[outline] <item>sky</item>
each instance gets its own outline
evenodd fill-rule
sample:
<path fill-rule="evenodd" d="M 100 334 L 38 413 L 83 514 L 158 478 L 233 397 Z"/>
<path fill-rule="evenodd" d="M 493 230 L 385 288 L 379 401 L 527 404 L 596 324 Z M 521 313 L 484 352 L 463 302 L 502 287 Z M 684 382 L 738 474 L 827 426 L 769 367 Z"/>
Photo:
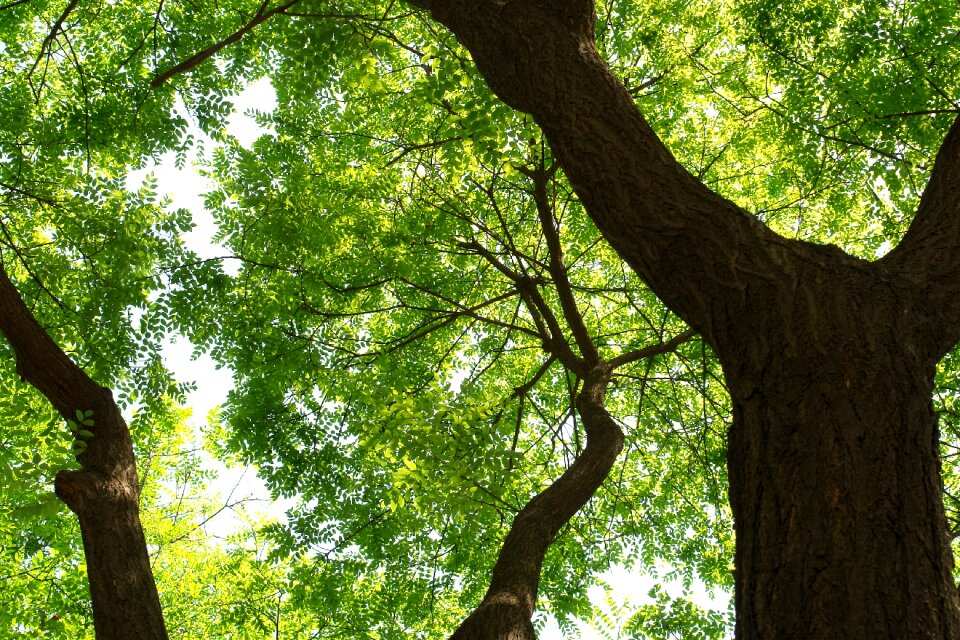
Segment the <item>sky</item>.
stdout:
<path fill-rule="evenodd" d="M 211 187 L 194 166 L 195 156 L 181 169 L 176 168 L 175 153 L 165 154 L 160 162 L 135 173 L 128 178 L 128 188 L 136 188 L 145 176 L 152 172 L 157 182 L 158 194 L 171 197 L 170 209 L 189 209 L 196 227 L 184 236 L 187 246 L 203 258 L 222 257 L 230 252 L 212 242 L 216 229 L 213 218 L 204 208 L 202 194 Z M 161 350 L 165 364 L 178 381 L 195 383 L 196 389 L 187 397 L 187 405 L 192 411 L 191 423 L 200 439 L 209 415 L 224 403 L 233 385 L 232 372 L 226 368 L 219 368 L 208 354 L 195 354 L 194 346 L 184 337 L 175 337 Z M 292 501 L 274 501 L 252 468 L 228 467 L 209 457 L 205 462 L 216 471 L 216 478 L 209 488 L 211 495 L 218 494 L 232 499 L 251 498 L 244 504 L 252 516 L 263 515 L 280 519 Z M 243 115 L 249 109 L 271 110 L 276 104 L 273 88 L 265 81 L 251 86 L 235 98 L 233 114 L 226 129 L 245 145 L 249 145 L 263 132 L 250 117 Z M 243 524 L 233 511 L 227 509 L 206 524 L 205 528 L 209 534 L 224 538 Z M 215 144 L 195 127 L 191 127 L 191 133 L 209 149 Z M 222 267 L 229 273 L 235 267 L 227 260 Z"/>
<path fill-rule="evenodd" d="M 172 152 L 156 165 L 133 175 L 128 182 L 133 187 L 150 171 L 154 173 L 160 194 L 172 197 L 169 207 L 189 209 L 197 226 L 185 237 L 186 244 L 202 258 L 223 256 L 230 253 L 214 243 L 215 226 L 211 215 L 204 210 L 202 194 L 210 187 L 189 161 L 183 169 L 176 168 Z M 218 368 L 208 355 L 194 353 L 194 347 L 183 337 L 170 342 L 162 351 L 165 363 L 179 381 L 195 383 L 196 389 L 187 399 L 193 413 L 192 423 L 199 435 L 205 426 L 208 414 L 224 403 L 232 386 L 232 374 L 227 368 Z M 215 469 L 217 479 L 210 487 L 211 494 L 218 493 L 224 497 L 232 494 L 232 498 L 252 498 L 247 507 L 252 515 L 262 515 L 280 519 L 293 501 L 274 501 L 252 469 L 226 467 L 218 461 L 209 458 L 206 463 Z M 276 94 L 266 79 L 253 84 L 234 98 L 234 111 L 226 130 L 247 147 L 264 132 L 251 117 L 244 115 L 248 110 L 270 111 L 276 107 Z M 591 599 L 600 607 L 609 594 L 614 609 L 630 603 L 635 606 L 653 602 L 648 593 L 660 580 L 618 567 L 604 573 L 601 579 L 612 588 L 608 595 L 600 585 L 591 590 Z M 228 510 L 205 526 L 209 534 L 223 538 L 242 525 L 242 521 Z M 699 584 L 693 584 L 692 599 L 698 605 L 715 609 L 726 609 L 729 597 L 725 594 L 711 595 Z M 555 622 L 548 619 L 540 635 L 541 640 L 562 640 L 563 636 Z M 683 586 L 676 582 L 660 584 L 671 597 L 683 596 Z M 585 640 L 599 640 L 602 636 L 594 629 L 582 626 L 579 637 Z M 213 142 L 194 129 L 193 137 L 204 140 L 205 148 L 212 149 Z M 657 567 L 661 575 L 669 570 L 668 565 Z M 232 266 L 228 263 L 223 266 L 228 273 Z"/>

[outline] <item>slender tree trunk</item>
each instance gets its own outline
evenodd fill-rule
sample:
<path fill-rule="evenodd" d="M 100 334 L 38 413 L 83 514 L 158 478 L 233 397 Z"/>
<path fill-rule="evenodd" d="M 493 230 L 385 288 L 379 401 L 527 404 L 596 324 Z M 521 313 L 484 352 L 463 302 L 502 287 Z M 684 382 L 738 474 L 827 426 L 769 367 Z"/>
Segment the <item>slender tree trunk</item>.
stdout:
<path fill-rule="evenodd" d="M 4 271 L 0 268 L 0 331 L 14 348 L 17 371 L 23 379 L 37 388 L 64 418 L 77 420 L 77 412 L 91 411 L 92 425 L 83 427 L 94 434 L 84 452 L 78 456 L 81 470 L 59 472 L 55 481 L 56 494 L 78 517 L 82 535 L 93 608 L 94 626 L 98 640 L 166 640 L 167 636 L 139 515 L 139 484 L 130 434 L 110 391 L 94 382 L 56 345 L 37 322 Z"/>
<path fill-rule="evenodd" d="M 531 619 L 535 607 L 542 564 L 548 548 L 559 531 L 590 498 L 606 478 L 622 448 L 623 433 L 604 408 L 604 395 L 610 379 L 611 368 L 603 362 L 591 370 L 577 399 L 577 408 L 587 435 L 587 445 L 571 466 L 549 487 L 531 499 L 515 518 L 496 562 L 488 591 L 480 604 L 452 635 L 451 640 L 536 640 Z"/>

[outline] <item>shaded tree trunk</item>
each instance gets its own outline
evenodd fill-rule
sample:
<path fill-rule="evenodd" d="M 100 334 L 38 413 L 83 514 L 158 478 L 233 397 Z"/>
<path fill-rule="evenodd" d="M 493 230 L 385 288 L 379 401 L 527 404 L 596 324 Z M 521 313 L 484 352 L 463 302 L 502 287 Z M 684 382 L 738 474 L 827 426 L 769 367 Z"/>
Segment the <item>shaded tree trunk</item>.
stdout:
<path fill-rule="evenodd" d="M 77 420 L 76 412 L 92 411 L 93 425 L 84 427 L 93 433 L 84 452 L 77 457 L 82 469 L 60 472 L 55 479 L 55 493 L 77 515 L 81 530 L 92 601 L 94 626 L 98 640 L 165 640 L 167 636 L 139 515 L 139 487 L 132 443 L 129 432 L 110 390 L 95 383 L 56 345 L 37 322 L 4 271 L 0 268 L 0 331 L 12 345 L 16 358 L 16 370 L 23 379 L 38 389 L 64 418 Z"/>
<path fill-rule="evenodd" d="M 610 379 L 611 368 L 603 363 L 592 368 L 577 399 L 577 409 L 587 436 L 587 445 L 571 466 L 548 488 L 530 500 L 515 518 L 496 562 L 488 591 L 480 604 L 452 635 L 451 640 L 536 640 L 531 619 L 535 607 L 542 564 L 548 548 L 559 531 L 592 496 L 606 478 L 622 448 L 624 434 L 604 408 L 604 395 Z"/>
<path fill-rule="evenodd" d="M 915 291 L 885 280 L 875 267 L 824 248 L 808 246 L 784 270 L 793 276 L 791 286 L 779 279 L 769 300 L 762 294 L 751 312 L 760 331 L 743 335 L 729 330 L 719 351 L 733 399 L 735 419 L 729 435 L 728 468 L 736 535 L 736 638 L 960 638 L 960 613 L 942 499 L 938 432 L 930 401 L 937 355 L 917 331 Z"/>
<path fill-rule="evenodd" d="M 942 502 L 937 431 L 930 400 L 936 363 L 960 335 L 960 123 L 948 135 L 910 231 L 888 258 L 871 264 L 835 249 L 788 240 L 774 234 L 742 209 L 714 193 L 679 166 L 639 113 L 631 98 L 600 57 L 593 43 L 594 9 L 590 0 L 411 0 L 449 28 L 468 49 L 492 89 L 509 105 L 534 115 L 589 214 L 616 251 L 672 310 L 700 332 L 719 354 L 735 405 L 727 458 L 737 539 L 735 579 L 738 638 L 960 638 L 960 609 Z"/>

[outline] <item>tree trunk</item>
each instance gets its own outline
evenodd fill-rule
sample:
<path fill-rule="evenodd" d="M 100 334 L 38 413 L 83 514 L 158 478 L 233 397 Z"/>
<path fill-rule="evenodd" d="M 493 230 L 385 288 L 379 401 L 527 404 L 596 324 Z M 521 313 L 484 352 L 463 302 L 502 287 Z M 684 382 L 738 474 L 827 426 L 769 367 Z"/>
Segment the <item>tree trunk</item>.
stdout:
<path fill-rule="evenodd" d="M 718 348 L 733 397 L 735 419 L 729 435 L 728 468 L 737 542 L 735 579 L 738 640 L 784 638 L 960 638 L 960 613 L 942 499 L 937 425 L 930 401 L 938 353 L 918 329 L 916 293 L 885 279 L 875 266 L 811 244 L 784 268 L 788 278 L 772 289 L 773 299 L 760 295 L 746 324 L 761 329 L 747 334 L 730 327 Z"/>
<path fill-rule="evenodd" d="M 623 432 L 604 408 L 604 398 L 612 369 L 605 363 L 598 363 L 591 369 L 577 398 L 577 408 L 587 435 L 587 445 L 570 467 L 553 484 L 530 500 L 515 518 L 496 562 L 488 591 L 480 604 L 452 635 L 451 640 L 536 640 L 531 619 L 535 607 L 542 565 L 546 553 L 555 536 L 577 511 L 585 505 L 606 478 L 622 448 Z"/>
<path fill-rule="evenodd" d="M 93 433 L 84 452 L 78 456 L 81 470 L 59 472 L 55 481 L 56 494 L 78 517 L 82 535 L 93 608 L 94 626 L 97 640 L 166 640 L 167 635 L 139 516 L 139 486 L 132 443 L 128 429 L 110 391 L 94 382 L 56 345 L 37 322 L 4 271 L 0 267 L 0 331 L 12 345 L 16 358 L 17 371 L 23 379 L 38 389 L 64 418 L 77 421 L 77 412 L 88 412 L 94 424 L 82 427 Z"/>
<path fill-rule="evenodd" d="M 81 470 L 58 472 L 55 482 L 56 495 L 77 515 L 81 531 L 92 602 L 94 624 L 97 640 L 167 640 L 167 635 L 159 599 L 151 568 L 144 534 L 139 517 L 139 489 L 132 445 L 123 419 L 114 403 L 109 389 L 100 388 L 101 402 L 94 410 L 94 436 L 88 448 L 92 448 L 97 438 L 117 437 L 114 448 L 121 458 L 108 472 L 84 461 Z"/>
<path fill-rule="evenodd" d="M 737 397 L 729 450 L 730 498 L 736 525 L 736 637 L 740 640 L 768 638 L 960 638 L 960 620 L 942 503 L 935 419 L 929 401 L 931 370 L 906 363 L 890 348 L 866 370 L 863 358 L 826 357 L 798 368 L 795 358 L 784 358 L 748 397 Z M 881 372 L 877 360 L 889 367 Z"/>

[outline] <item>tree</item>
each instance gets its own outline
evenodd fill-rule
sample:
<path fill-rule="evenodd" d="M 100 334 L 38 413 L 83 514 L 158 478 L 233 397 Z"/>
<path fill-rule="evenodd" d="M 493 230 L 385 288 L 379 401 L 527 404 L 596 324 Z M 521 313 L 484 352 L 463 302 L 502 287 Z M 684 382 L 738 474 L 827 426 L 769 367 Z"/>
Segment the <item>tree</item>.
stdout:
<path fill-rule="evenodd" d="M 615 316 L 637 302 L 639 287 L 595 255 L 577 277 L 567 270 L 548 194 L 566 194 L 565 175 L 586 213 L 622 259 L 717 354 L 733 406 L 726 456 L 736 540 L 734 575 L 738 637 L 958 637 L 960 616 L 942 494 L 937 417 L 930 405 L 938 363 L 955 344 L 955 160 L 960 124 L 947 133 L 924 189 L 918 174 L 954 105 L 949 71 L 957 58 L 946 37 L 957 10 L 934 3 L 833 7 L 752 2 L 700 14 L 670 5 L 653 33 L 634 23 L 639 8 L 607 2 L 599 28 L 593 3 L 476 3 L 418 0 L 414 4 L 451 30 L 464 50 L 415 14 L 389 6 L 264 5 L 236 22 L 231 7 L 186 15 L 157 13 L 148 35 L 169 19 L 191 35 L 153 46 L 165 65 L 142 61 L 156 88 L 185 79 L 210 127 L 217 128 L 223 86 L 206 59 L 219 54 L 228 77 L 271 75 L 286 113 L 267 119 L 277 129 L 247 152 L 234 145 L 223 148 L 210 169 L 223 188 L 209 196 L 227 246 L 244 266 L 239 277 L 175 266 L 210 287 L 202 306 L 194 289 L 160 303 L 172 321 L 237 369 L 242 385 L 224 414 L 232 448 L 262 462 L 278 493 L 325 487 L 324 504 L 305 505 L 286 533 L 290 549 L 307 540 L 383 582 L 387 538 L 447 559 L 429 579 L 409 578 L 412 607 L 395 615 L 407 621 L 435 604 L 415 597 L 451 586 L 451 568 L 475 579 L 488 545 L 473 535 L 479 558 L 458 556 L 477 522 L 509 529 L 486 596 L 468 579 L 464 595 L 480 602 L 454 637 L 533 638 L 531 621 L 548 544 L 607 475 L 620 444 L 601 445 L 603 462 L 578 478 L 600 433 L 619 433 L 603 400 L 611 363 L 645 347 L 664 352 L 677 347 L 660 322 L 658 339 Z M 700 30 L 676 60 L 655 59 L 625 87 L 598 51 L 622 57 L 664 46 L 666 24 L 694 17 Z M 697 160 L 690 126 L 724 118 L 720 104 L 743 120 L 729 137 L 711 126 Z M 684 170 L 641 115 L 638 105 L 678 131 L 669 142 L 699 173 Z M 475 522 L 442 503 L 466 484 L 482 493 Z M 561 476 L 547 442 L 572 442 L 577 461 Z M 892 90 L 867 63 L 866 51 L 914 87 Z M 476 85 L 464 48 L 496 96 L 534 121 L 506 112 Z M 587 330 L 582 300 L 617 293 L 618 301 L 590 306 L 602 329 Z M 570 402 L 577 395 L 589 444 L 580 452 Z M 869 240 L 838 228 L 844 219 L 886 234 Z M 923 190 L 908 230 L 892 251 L 900 229 L 895 211 L 908 211 Z M 468 393 L 454 393 L 446 367 L 467 371 Z M 524 413 L 525 405 L 561 407 L 559 420 Z M 698 122 L 693 95 L 720 98 Z M 763 222 L 718 192 L 749 201 L 765 214 Z M 537 341 L 547 360 L 532 359 L 522 340 Z M 846 249 L 787 238 L 786 234 L 843 243 Z M 535 427 L 553 423 L 557 436 L 537 439 Z M 472 471 L 485 453 L 488 476 L 479 482 Z M 572 241 L 590 246 L 588 225 L 579 227 Z M 582 560 L 559 575 L 604 565 Z M 321 221 L 315 232 L 303 222 L 305 210 Z M 789 151 L 771 152 L 772 139 L 783 137 Z M 523 213 L 536 213 L 539 229 L 525 226 Z M 650 376 L 634 374 L 643 399 Z M 530 440 L 522 462 L 508 454 Z M 550 516 L 526 517 L 546 503 Z M 615 355 L 601 356 L 598 335 Z M 441 257 L 424 265 L 427 247 Z M 418 432 L 416 416 L 433 428 Z M 414 553 L 411 566 L 430 566 Z M 742 72 L 757 61 L 763 73 Z"/>
<path fill-rule="evenodd" d="M 414 198 L 404 194 L 404 208 L 368 213 L 369 224 L 357 225 L 356 190 L 377 193 L 384 174 L 333 176 L 321 187 L 288 203 L 286 184 L 302 184 L 315 158 L 326 157 L 327 138 L 304 145 L 299 135 L 259 140 L 253 153 L 237 147 L 220 159 L 226 193 L 237 193 L 237 200 L 219 200 L 218 216 L 230 232 L 228 244 L 243 263 L 237 284 L 217 314 L 230 312 L 228 361 L 240 374 L 240 390 L 225 419 L 233 425 L 232 444 L 265 468 L 264 477 L 285 494 L 310 496 L 294 520 L 291 547 L 309 545 L 329 559 L 360 559 L 371 572 L 400 570 L 389 583 L 402 581 L 413 566 L 434 584 L 413 583 L 403 593 L 433 595 L 437 575 L 471 576 L 471 590 L 485 581 L 491 537 L 482 534 L 515 518 L 533 523 L 533 535 L 508 542 L 497 565 L 503 580 L 516 579 L 511 559 L 529 553 L 540 564 L 550 541 L 608 473 L 622 444 L 622 432 L 607 410 L 606 391 L 616 377 L 612 414 L 631 412 L 629 391 L 656 395 L 674 363 L 655 361 L 691 339 L 692 332 L 669 328 L 670 316 L 622 286 L 623 269 L 605 272 L 603 250 L 560 224 L 577 225 L 579 210 L 569 191 L 544 164 L 545 149 L 510 177 L 495 168 L 478 166 L 451 190 L 438 189 L 433 175 Z M 605 532 L 628 498 L 616 490 L 572 542 L 574 548 Z M 302 210 L 329 210 L 324 226 L 295 235 L 281 232 L 300 219 Z M 557 474 L 556 448 L 569 448 L 570 469 L 559 482 L 523 506 Z M 285 156 L 285 177 L 275 180 L 260 162 Z M 569 550 L 563 572 L 582 571 L 583 551 Z M 420 157 L 421 168 L 442 173 L 443 160 Z M 456 551 L 466 530 L 477 531 L 471 550 Z M 677 445 L 651 433 L 648 442 L 672 451 Z M 415 625 L 423 610 L 413 606 L 403 623 Z M 435 532 L 436 538 L 404 538 L 407 531 Z M 345 242 L 333 244 L 342 224 L 352 229 Z M 657 429 L 649 418 L 646 426 L 632 425 L 633 434 Z M 459 394 L 446 385 L 450 375 L 461 378 Z M 319 243 L 331 248 L 319 256 L 309 253 Z M 703 518 L 687 514 L 683 529 Z M 531 607 L 537 596 L 534 588 L 525 595 Z M 298 126 L 278 118 L 277 127 Z M 693 456 L 707 454 L 693 445 Z"/>
<path fill-rule="evenodd" d="M 955 125 L 944 142 L 909 232 L 889 255 L 871 265 L 834 248 L 785 240 L 703 185 L 677 164 L 643 119 L 630 96 L 601 60 L 593 43 L 595 19 L 592 3 L 569 3 L 561 13 L 546 5 L 510 4 L 484 11 L 452 1 L 421 4 L 456 33 L 496 93 L 513 107 L 532 114 L 545 133 L 585 207 L 615 249 L 673 310 L 704 335 L 720 358 L 735 408 L 727 458 L 736 535 L 737 637 L 897 636 L 956 637 L 960 632 L 960 613 L 940 488 L 938 434 L 930 400 L 937 363 L 956 342 L 953 295 L 956 212 L 956 154 L 960 125 Z"/>

